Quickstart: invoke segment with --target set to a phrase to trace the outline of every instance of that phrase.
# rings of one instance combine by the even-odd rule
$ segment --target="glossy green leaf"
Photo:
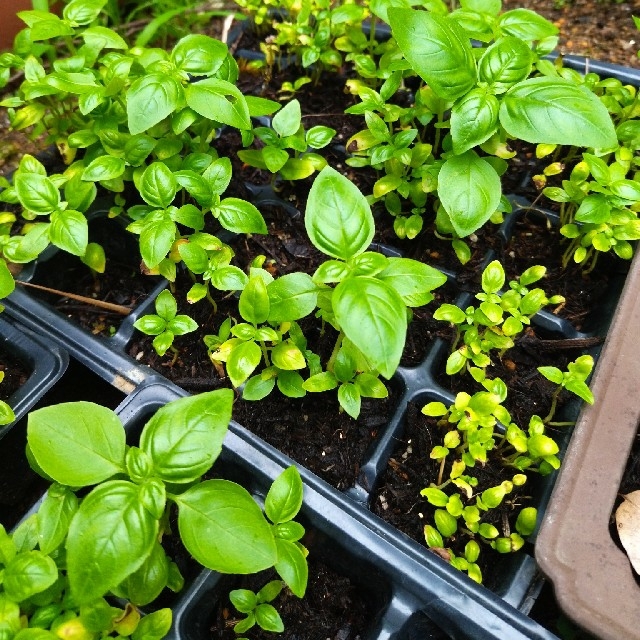
[[[86,217],[81,213],[72,209],[53,211],[50,218],[49,237],[52,244],[73,255],[80,256],[84,256],[88,243],[88,225]]]
[[[145,426],[140,439],[140,448],[152,459],[155,475],[168,482],[183,483],[195,480],[207,471],[221,452],[221,448],[231,416],[233,393],[229,388],[205,393],[173,401],[158,410]]]
[[[318,288],[307,273],[290,273],[275,280],[267,286],[267,292],[270,304],[268,319],[271,322],[294,321],[309,315],[316,307]]]
[[[248,379],[243,389],[242,397],[246,400],[251,401],[257,401],[262,399],[269,395],[276,385],[276,380],[273,376],[263,380],[262,375],[257,375]]]
[[[167,584],[169,573],[169,561],[162,546],[156,541],[151,552],[140,567],[126,578],[115,591],[117,595],[121,594],[134,605],[143,606],[152,602],[158,597]]]
[[[53,584],[58,579],[58,570],[54,561],[41,551],[30,551],[18,554],[8,563],[3,572],[3,587],[5,595],[15,602],[21,602],[43,591]]]
[[[300,127],[301,123],[301,111],[298,99],[293,99],[277,112],[272,119],[272,126],[278,135],[282,138],[294,135]]]
[[[433,296],[430,292],[444,284],[447,278],[442,272],[435,268],[418,261],[406,258],[392,258],[388,259],[388,266],[375,277],[392,287],[401,297],[406,305],[411,307],[424,305],[432,300]]]
[[[246,321],[256,325],[264,322],[268,319],[270,310],[270,303],[266,285],[262,278],[254,276],[249,281],[244,288],[240,296],[239,305],[239,311],[241,315]]]
[[[404,346],[407,326],[406,307],[401,297],[395,290],[385,283],[372,277],[362,276],[346,279],[336,287],[333,297],[333,307],[337,321],[347,337],[365,356],[377,371],[389,379],[397,369]]]
[[[500,106],[500,122],[510,136],[534,143],[541,143],[571,145],[582,147],[608,148],[617,146],[617,138],[613,123],[607,109],[597,96],[586,88],[560,78],[538,77],[528,79],[515,85],[505,95]]]
[[[438,194],[455,231],[461,238],[469,235],[481,227],[495,212],[499,204],[502,193],[500,179],[493,167],[473,151],[468,151],[462,155],[449,157],[443,164],[438,177]]]
[[[214,78],[209,78],[191,84],[186,88],[185,95],[188,106],[200,115],[214,121],[241,129],[251,129],[251,124],[248,107],[242,93],[231,83]]]
[[[388,13],[392,32],[402,52],[413,68],[438,96],[446,100],[455,100],[466,93],[476,85],[476,72],[474,59],[469,39],[459,26],[451,18],[413,9],[389,8]]]
[[[248,492],[237,484],[224,480],[208,480],[193,487],[178,496],[176,500],[179,507],[178,524],[182,540],[188,552],[203,566],[222,573],[236,573],[243,574],[254,573],[273,566],[278,559],[276,544],[270,526],[264,517],[261,510]]]
[[[61,484],[76,487],[80,487],[98,483],[122,471],[124,463],[125,443],[125,433],[119,418],[112,410],[93,403],[81,401],[65,403],[42,408],[30,413],[28,418],[27,435],[29,446],[38,464],[46,474]],[[83,464],[78,466],[78,460],[82,460]],[[52,441],[57,446],[51,447]]]
[[[147,167],[140,178],[139,185],[139,192],[142,197],[150,206],[165,209],[173,202],[177,191],[178,183],[172,171],[162,162],[154,162]]]
[[[282,578],[294,595],[300,598],[304,597],[306,591],[308,579],[308,567],[306,558],[300,547],[297,543],[286,540],[276,537],[275,541],[277,549],[277,559],[275,566],[278,575]]]
[[[206,35],[192,34],[180,39],[176,44],[171,55],[172,62],[182,71],[195,75],[213,75],[220,67],[228,54],[228,47],[223,43]]]
[[[329,167],[325,167],[316,178],[309,193],[305,217],[305,226],[310,239],[314,246],[329,256],[346,260],[365,251],[371,242],[375,231],[373,217],[366,199],[356,186],[340,173]]]
[[[262,359],[262,352],[259,346],[253,341],[248,341],[239,344],[232,349],[227,359],[227,373],[232,384],[237,387],[246,381],[260,363]]]
[[[348,415],[355,419],[357,419],[360,413],[361,407],[361,395],[356,385],[350,382],[343,382],[338,389],[338,400],[340,405]]]
[[[493,93],[502,94],[515,84],[527,78],[531,70],[533,56],[531,50],[522,40],[509,36],[498,38],[495,43],[486,49],[478,64],[478,77],[480,81],[488,84]]]
[[[160,122],[180,107],[183,100],[184,90],[178,81],[169,75],[161,73],[151,73],[145,75],[133,82],[127,93],[127,111],[129,131],[132,135],[142,133]]]
[[[38,531],[38,542],[40,550],[45,554],[49,554],[61,545],[65,540],[70,522],[78,507],[78,499],[71,490],[61,485],[54,484],[49,489],[39,508],[37,521]]]
[[[140,236],[139,242],[141,255],[147,267],[151,269],[157,267],[160,263],[168,254],[174,242],[176,233],[176,226],[168,214],[161,212],[161,214],[154,217],[145,224]]]
[[[166,608],[154,611],[142,617],[132,635],[132,640],[162,640],[169,632],[172,622],[172,613],[171,609]]]
[[[498,125],[499,102],[496,97],[485,90],[479,88],[471,91],[455,104],[451,111],[451,131],[454,153],[462,154],[486,141],[496,132]]]
[[[542,16],[534,11],[522,8],[518,8],[504,13],[499,17],[499,24],[502,31],[507,34],[525,41],[538,41],[548,37],[558,34],[558,27]]]
[[[71,592],[76,603],[84,604],[102,596],[139,568],[151,552],[158,533],[158,523],[141,504],[139,498],[140,487],[126,481],[114,480],[99,485],[84,499],[70,526],[67,542],[67,566]]]
[[[265,513],[272,523],[278,524],[290,521],[296,516],[302,506],[303,494],[303,485],[299,472],[295,466],[290,466],[275,479],[270,488],[265,499]]]
[[[221,225],[226,229],[238,233],[252,233],[267,234],[267,229],[266,224],[262,215],[254,205],[244,200],[237,198],[225,198],[219,204],[212,208],[213,213],[219,218]]]
[[[125,159],[107,155],[98,157],[87,166],[82,175],[82,180],[96,182],[118,178],[124,173],[125,167]]]
[[[58,189],[49,177],[33,173],[24,173],[20,172],[16,174],[14,185],[21,204],[28,210],[38,214],[46,214],[50,213],[58,208],[60,203],[60,195]]]

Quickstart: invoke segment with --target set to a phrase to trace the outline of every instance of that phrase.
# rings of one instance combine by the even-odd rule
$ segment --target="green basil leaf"
[[[500,122],[510,136],[534,143],[540,143],[570,145],[582,147],[608,148],[617,146],[617,138],[612,120],[605,106],[596,95],[584,87],[560,78],[538,77],[528,79],[515,85],[505,95],[500,106]]]
[[[171,59],[178,69],[187,73],[195,75],[212,75],[220,68],[228,53],[228,47],[223,43],[206,35],[192,34],[184,37],[177,42],[171,54]]]
[[[268,321],[272,322],[295,321],[308,315],[316,308],[318,288],[308,274],[300,273],[290,273],[275,280],[266,287],[270,303]]]
[[[234,573],[243,574],[254,573],[273,566],[279,558],[273,533],[261,510],[248,492],[237,484],[224,480],[208,480],[189,489],[175,498],[179,507],[178,524],[181,538],[188,552],[203,566],[222,573]]]
[[[146,168],[141,177],[139,184],[139,190],[140,194],[147,204],[162,209],[166,208],[171,204],[175,197],[177,190],[178,183],[172,171],[162,162],[154,162]]]
[[[346,260],[365,251],[372,241],[375,229],[372,213],[366,199],[356,186],[340,173],[329,167],[325,167],[316,178],[309,193],[305,217],[305,226],[310,239],[314,246],[329,256]]]
[[[455,100],[466,93],[476,85],[476,71],[474,59],[469,39],[455,21],[448,17],[412,9],[390,8],[388,12],[392,32],[403,54],[421,78],[426,81],[438,96],[446,100]]]
[[[246,96],[246,100],[249,110],[250,116],[255,118],[272,114],[281,108],[281,104],[272,100],[256,96]]]
[[[183,483],[197,479],[211,467],[221,451],[222,444],[231,416],[233,393],[230,389],[210,392],[173,401],[158,410],[145,426],[141,434],[140,447],[152,460],[155,474],[160,478],[168,482]]]
[[[68,577],[73,598],[77,604],[84,604],[103,596],[141,566],[152,550],[158,534],[158,522],[140,503],[140,487],[126,481],[116,480],[104,483],[92,490],[81,504],[71,523],[66,545]]]
[[[109,409],[89,402],[82,401],[65,403],[42,408],[29,413],[27,431],[28,444],[35,459],[42,470],[49,476],[61,484],[76,487],[86,486],[98,483],[124,470],[125,438],[124,429],[117,415]],[[78,466],[78,460],[82,460],[83,464]],[[50,446],[52,442],[56,443],[55,447]]]
[[[87,220],[83,214],[77,211],[69,209],[70,210],[54,211],[50,216],[51,223],[49,229],[49,236],[51,243],[73,255],[79,256],[83,256],[86,251],[88,243],[88,225]]]
[[[486,49],[478,64],[478,79],[482,82],[486,82],[494,94],[502,94],[515,84],[526,79],[531,71],[532,61],[532,53],[529,47],[520,39],[509,36],[498,38],[495,43]]]
[[[243,389],[242,398],[249,401],[258,401],[268,396],[274,388],[276,383],[276,379],[272,377],[265,379],[263,379],[261,375],[257,375],[248,379]]]
[[[105,4],[105,0],[72,0],[63,8],[63,18],[68,21],[76,23],[78,25],[84,25],[89,24],[98,18],[101,11]]]
[[[266,146],[261,149],[262,154],[262,158],[268,170],[272,173],[277,173],[285,164],[289,159],[289,155],[287,151],[270,146]]]
[[[227,265],[216,269],[211,275],[210,281],[212,286],[220,290],[234,291],[235,290],[243,290],[248,282],[248,277],[242,270],[235,266],[231,265]]]
[[[241,315],[246,321],[256,325],[264,322],[268,320],[270,309],[270,303],[266,285],[262,278],[256,276],[250,278],[243,290],[240,296],[238,308]]]
[[[49,489],[38,511],[37,525],[38,529],[38,544],[42,553],[49,555],[63,543],[67,535],[70,522],[78,507],[78,499],[72,491],[62,485],[54,484]]]
[[[299,544],[280,538],[276,538],[275,542],[277,550],[277,560],[275,563],[275,567],[278,574],[296,596],[300,598],[304,596],[306,590],[308,579],[308,567],[306,558]]]
[[[407,306],[420,306],[429,302],[434,297],[428,293],[446,283],[446,276],[437,269],[421,262],[406,258],[389,258],[387,268],[377,274],[377,278],[393,288],[400,296]]]
[[[180,107],[184,98],[184,90],[178,81],[170,75],[159,73],[152,73],[143,76],[132,83],[127,93],[127,111],[129,131],[132,135],[142,133],[160,122]]]
[[[299,472],[295,466],[290,466],[275,479],[270,488],[265,499],[265,512],[267,516],[274,524],[278,524],[290,521],[297,515],[302,505],[303,495],[303,485]]]
[[[260,363],[262,359],[262,352],[259,346],[253,340],[241,343],[233,348],[229,354],[226,367],[227,373],[232,384],[237,387],[246,381]]]
[[[82,180],[96,182],[118,178],[125,172],[125,159],[107,155],[95,159],[87,166],[82,175]]]
[[[453,156],[447,159],[442,166],[438,178],[438,194],[456,233],[461,237],[465,237],[480,228],[495,212],[499,204],[502,193],[500,179],[494,168],[473,151],[468,151],[459,156]]]
[[[59,190],[51,180],[46,176],[33,173],[24,173],[20,172],[15,178],[14,185],[21,204],[28,210],[38,214],[48,214],[57,209],[60,204],[60,197]]]
[[[326,147],[331,141],[336,134],[336,130],[325,126],[313,126],[306,133],[306,142],[308,146],[314,149],[320,149]]]
[[[252,233],[267,234],[267,229],[266,224],[262,215],[254,205],[244,200],[237,198],[225,198],[219,204],[212,208],[212,212],[219,219],[221,224],[225,229],[238,233]]]
[[[390,378],[398,367],[404,346],[407,326],[406,307],[399,294],[390,286],[376,278],[361,276],[346,279],[337,286],[333,295],[333,306],[336,318],[346,336],[384,377]]]
[[[132,640],[162,640],[169,632],[172,622],[172,613],[171,609],[165,608],[150,613],[142,617],[132,635]]]
[[[600,224],[609,221],[611,214],[611,207],[605,194],[591,194],[584,198],[575,216],[575,220],[579,222],[596,224]]]
[[[210,163],[202,175],[203,179],[207,182],[212,194],[215,195],[222,195],[227,188],[232,177],[232,166],[229,157],[221,157]]]
[[[143,606],[152,602],[156,599],[167,585],[169,574],[169,561],[162,546],[156,541],[150,554],[139,568],[127,577],[114,591],[116,595],[120,594],[136,606]]]
[[[12,293],[15,288],[15,281],[13,277],[4,260],[0,260],[0,298],[6,297]]]
[[[148,268],[152,269],[158,266],[163,259],[167,256],[173,244],[176,234],[176,228],[175,224],[169,215],[161,211],[161,215],[155,216],[148,222],[145,221],[144,227],[140,235],[139,241],[141,254],[144,261]]]
[[[271,123],[272,127],[281,138],[294,135],[299,129],[301,125],[301,111],[298,99],[293,99],[280,110],[276,114],[273,118]]]
[[[536,12],[528,9],[519,8],[503,13],[499,19],[499,25],[502,31],[507,34],[525,41],[538,41],[557,34],[559,29],[552,23]]]
[[[248,107],[243,94],[232,84],[226,81],[213,78],[209,78],[191,84],[186,88],[185,95],[188,106],[205,118],[241,129],[251,129],[251,124]]]
[[[489,93],[484,89],[479,88],[471,91],[455,104],[451,111],[451,131],[454,153],[462,154],[486,141],[496,132],[498,125],[499,102],[495,96]]]
[[[81,31],[78,35],[83,38],[88,47],[92,50],[97,51],[107,48],[112,49],[120,49],[127,50],[128,46],[124,39],[111,29],[99,26],[95,26]]]
[[[266,631],[279,633],[284,631],[284,625],[278,611],[270,604],[264,603],[257,606],[255,610],[256,623],[258,624],[260,628]]]
[[[21,602],[43,591],[52,585],[58,579],[58,570],[54,561],[41,551],[30,551],[18,554],[8,563],[3,572],[3,589],[6,597],[15,602]]]

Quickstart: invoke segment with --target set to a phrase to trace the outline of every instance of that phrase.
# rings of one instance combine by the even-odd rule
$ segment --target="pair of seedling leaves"
[[[307,580],[306,551],[299,542],[305,529],[293,520],[302,505],[302,482],[295,467],[289,467],[274,481],[265,497],[264,513],[246,489],[224,479],[202,480],[221,452],[231,415],[233,391],[220,390],[173,401],[159,409],[144,426],[138,447],[126,445],[125,429],[114,411],[89,402],[68,403],[39,409],[28,416],[28,455],[34,469],[57,484],[49,492],[35,520],[41,554],[51,553],[64,545],[67,575],[72,596],[77,605],[88,604],[111,592],[141,606],[154,600],[165,586],[178,586],[181,580],[159,544],[168,529],[168,514],[172,503],[177,506],[179,536],[190,555],[203,566],[224,573],[248,574],[274,567],[293,593],[302,598]],[[73,492],[96,485],[81,500]]]
[[[490,162],[473,150],[496,136],[504,135],[529,142],[591,147],[597,150],[615,150],[618,143],[613,123],[606,108],[595,94],[583,86],[557,76],[529,77],[534,59],[530,47],[519,37],[520,29],[517,24],[502,26],[503,31],[514,34],[500,37],[484,51],[477,62],[468,35],[452,17],[408,8],[393,8],[387,11],[394,38],[410,66],[450,108],[452,148],[438,172],[438,196],[449,218],[451,230],[461,237],[467,236],[479,228],[496,212],[502,195],[499,176]],[[554,34],[556,29],[544,20],[537,39]]]

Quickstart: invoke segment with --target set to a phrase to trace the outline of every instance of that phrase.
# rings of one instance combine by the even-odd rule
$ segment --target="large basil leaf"
[[[82,174],[82,180],[96,182],[107,180],[111,180],[120,177],[125,171],[125,159],[107,155],[98,157],[87,166]]]
[[[57,209],[60,203],[60,195],[58,189],[49,177],[33,173],[19,173],[15,179],[15,188],[21,204],[28,210],[38,214],[47,214]]]
[[[302,273],[290,273],[275,280],[266,287],[270,305],[268,320],[272,322],[292,321],[300,319],[311,313],[316,307],[318,288],[308,274]]]
[[[254,205],[242,199],[230,197],[224,199],[218,204],[211,209],[213,214],[219,219],[221,224],[225,229],[238,233],[252,233],[267,234],[267,229],[266,224],[262,215]]]
[[[413,68],[430,86],[438,96],[446,100],[454,100],[468,92],[476,83],[476,71],[474,59],[469,39],[455,22],[448,17],[412,9],[390,8],[388,14],[393,34],[402,52]]]
[[[139,191],[141,196],[149,205],[163,209],[168,207],[171,203],[176,195],[178,183],[172,171],[162,162],[154,162],[145,169],[139,183]]]
[[[178,81],[170,75],[159,73],[150,73],[133,82],[127,93],[127,110],[129,131],[133,135],[141,133],[157,124],[180,107],[184,98],[184,90]]]
[[[226,370],[230,380],[234,387],[240,386],[251,375],[262,360],[262,352],[259,346],[253,341],[247,341],[239,344],[232,349],[227,359],[227,363]]]
[[[455,231],[459,237],[465,237],[477,230],[491,217],[498,207],[502,193],[500,179],[494,168],[473,151],[468,151],[462,155],[449,157],[443,164],[438,176],[438,195]]]
[[[228,52],[227,46],[218,40],[204,35],[193,34],[184,37],[176,44],[171,55],[172,61],[181,71],[196,75],[212,75],[220,68],[226,57]]]
[[[278,558],[275,566],[276,570],[292,592],[301,599],[304,595],[306,590],[308,579],[308,567],[306,558],[300,545],[294,542],[276,537],[276,542]]]
[[[51,214],[49,232],[49,238],[52,244],[73,255],[82,256],[85,254],[88,242],[88,225],[87,220],[83,214],[74,210],[64,210],[60,211],[55,211]]]
[[[274,565],[278,558],[275,542],[271,528],[257,504],[246,490],[237,484],[224,480],[208,480],[197,485],[176,497],[179,508],[178,523],[181,538],[188,552],[203,566],[219,572],[245,574],[258,572]]]
[[[209,78],[190,84],[187,88],[185,93],[188,106],[205,118],[241,129],[251,129],[251,124],[248,107],[243,94],[232,84],[226,81],[214,78]]]
[[[389,266],[379,273],[376,277],[394,289],[401,297],[406,305],[411,307],[424,305],[432,300],[433,296],[430,292],[446,282],[446,276],[437,269],[419,261],[406,258],[389,258]]]
[[[17,555],[8,563],[3,572],[3,589],[7,597],[16,602],[20,602],[34,595],[43,591],[53,584],[58,579],[58,570],[54,561],[40,551],[29,551]]]
[[[526,41],[536,41],[558,34],[558,28],[548,20],[534,11],[522,8],[518,8],[504,13],[499,17],[499,26],[504,33]]]
[[[260,276],[253,276],[245,286],[240,296],[238,307],[240,314],[246,321],[256,325],[264,322],[269,318],[270,302],[265,282]]]
[[[172,402],[159,409],[144,427],[140,441],[140,447],[152,460],[155,474],[164,481],[178,483],[189,482],[199,477],[211,467],[220,453],[231,415],[233,392],[227,388],[181,399]]]
[[[337,171],[327,166],[316,177],[309,193],[305,217],[305,227],[311,241],[315,247],[329,256],[346,260],[365,251],[371,242],[375,231],[374,222],[370,207],[364,196],[354,184]]]
[[[60,404],[39,409],[30,413],[27,426],[28,444],[40,468],[49,476],[61,484],[78,487],[96,484],[124,470],[125,434],[124,429],[117,415],[109,409],[93,403],[81,401]]]
[[[145,223],[139,239],[141,255],[146,265],[151,269],[155,268],[168,254],[175,239],[176,232],[176,228],[175,224],[168,213],[161,211],[156,214],[152,214]]]
[[[367,276],[359,276],[346,279],[336,287],[332,299],[334,312],[340,327],[347,337],[365,356],[377,371],[386,378],[390,378],[398,367],[404,346],[407,326],[406,307],[400,295],[389,285],[375,278]]]
[[[617,139],[613,123],[607,109],[597,96],[587,89],[570,81],[558,78],[538,77],[528,79],[512,87],[504,96],[500,109],[500,122],[509,135],[533,143],[562,144],[582,147],[609,148],[617,145]]]
[[[158,533],[158,522],[140,502],[141,487],[127,481],[115,480],[98,485],[84,500],[71,522],[66,545],[68,577],[74,601],[78,604],[88,603],[104,595],[119,584],[140,567],[151,552]]]
[[[498,126],[499,103],[496,97],[482,88],[478,88],[471,91],[455,104],[451,111],[451,133],[454,152],[458,154],[462,154],[470,149],[483,143],[494,134]]]
[[[485,51],[478,64],[478,79],[482,82],[486,82],[495,95],[503,93],[515,84],[526,79],[530,72],[532,64],[532,53],[530,49],[522,40],[511,36],[507,36],[499,39]]]

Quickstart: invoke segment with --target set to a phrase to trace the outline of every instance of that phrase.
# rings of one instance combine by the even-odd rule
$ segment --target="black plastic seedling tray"
[[[13,393],[8,402],[15,414],[15,421],[11,424],[0,427],[0,440],[5,436],[9,431],[36,403],[56,382],[63,374],[67,367],[69,361],[67,352],[60,348],[57,344],[37,335],[23,327],[3,313],[0,317],[0,343],[2,350],[10,355],[30,372],[26,381],[18,390]]]
[[[304,468],[299,468],[306,489],[300,519],[314,538],[313,553],[372,596],[379,606],[364,637],[368,640],[430,638],[517,640],[522,639],[552,639],[554,635],[486,589],[478,589],[464,576],[431,554],[425,554],[422,549],[345,495],[338,492]],[[290,459],[233,421],[225,440],[223,453],[218,462],[224,476],[241,483],[260,500],[276,476],[292,463]],[[174,622],[170,637],[176,640],[204,640],[210,636],[209,620],[217,599],[228,592],[228,578],[204,569],[185,589],[173,604]],[[125,425],[140,424],[166,402],[187,394],[169,383],[151,381],[145,383],[126,399],[117,410]]]

